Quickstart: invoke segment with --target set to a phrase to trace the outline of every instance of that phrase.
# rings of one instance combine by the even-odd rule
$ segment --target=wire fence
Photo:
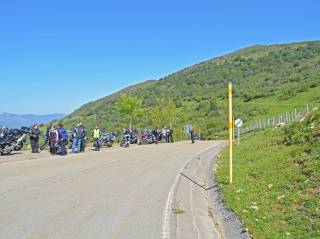
[[[298,110],[297,108],[293,109],[294,110],[290,112],[286,112],[280,115],[276,116],[269,117],[264,119],[256,120],[248,124],[244,124],[240,129],[240,132],[243,133],[249,132],[254,130],[263,129],[268,127],[283,126],[292,122],[300,121],[301,120],[306,117],[309,113],[319,109],[320,105],[320,103],[314,103],[312,104],[308,104],[304,107],[303,108]]]

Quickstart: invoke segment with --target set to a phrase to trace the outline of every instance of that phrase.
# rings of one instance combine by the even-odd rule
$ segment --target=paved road
[[[18,239],[23,238],[42,239],[46,238],[69,239],[98,239],[102,238],[115,239],[144,239],[163,238],[164,212],[168,202],[168,196],[173,184],[183,165],[201,151],[211,146],[218,144],[217,142],[198,142],[192,146],[189,142],[180,142],[174,144],[139,146],[132,147],[128,149],[116,148],[100,152],[94,152],[64,157],[49,157],[44,154],[31,157],[29,154],[12,156],[12,160],[6,156],[3,163],[0,156],[0,238],[7,239]]]

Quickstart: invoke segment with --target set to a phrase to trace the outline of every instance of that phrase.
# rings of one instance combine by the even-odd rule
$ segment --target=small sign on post
[[[235,121],[235,125],[237,128],[237,144],[241,143],[240,142],[240,128],[243,124],[243,121],[240,119],[236,119]]]
[[[192,125],[190,124],[186,125],[184,125],[184,132],[185,134],[189,134],[190,132],[191,129],[192,131]]]

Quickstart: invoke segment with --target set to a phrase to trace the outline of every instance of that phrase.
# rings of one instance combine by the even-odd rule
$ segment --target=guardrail
[[[240,133],[246,133],[255,130],[267,128],[267,127],[282,126],[295,121],[299,121],[303,119],[305,117],[311,112],[316,110],[320,108],[320,103],[315,103],[313,104],[308,104],[301,110],[300,111],[296,108],[291,112],[286,112],[280,115],[276,116],[269,117],[261,120],[257,120],[249,124],[244,124],[240,129]]]

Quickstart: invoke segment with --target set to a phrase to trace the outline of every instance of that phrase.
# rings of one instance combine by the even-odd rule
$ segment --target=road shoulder
[[[171,227],[172,231],[170,234],[171,238],[184,239],[205,238],[216,239],[224,238],[228,239],[230,238],[245,239],[250,238],[247,232],[244,231],[242,226],[236,215],[226,208],[218,186],[216,182],[214,173],[217,157],[220,151],[224,147],[224,143],[216,143],[215,145],[197,155],[185,165],[182,171],[180,172],[172,205]]]

